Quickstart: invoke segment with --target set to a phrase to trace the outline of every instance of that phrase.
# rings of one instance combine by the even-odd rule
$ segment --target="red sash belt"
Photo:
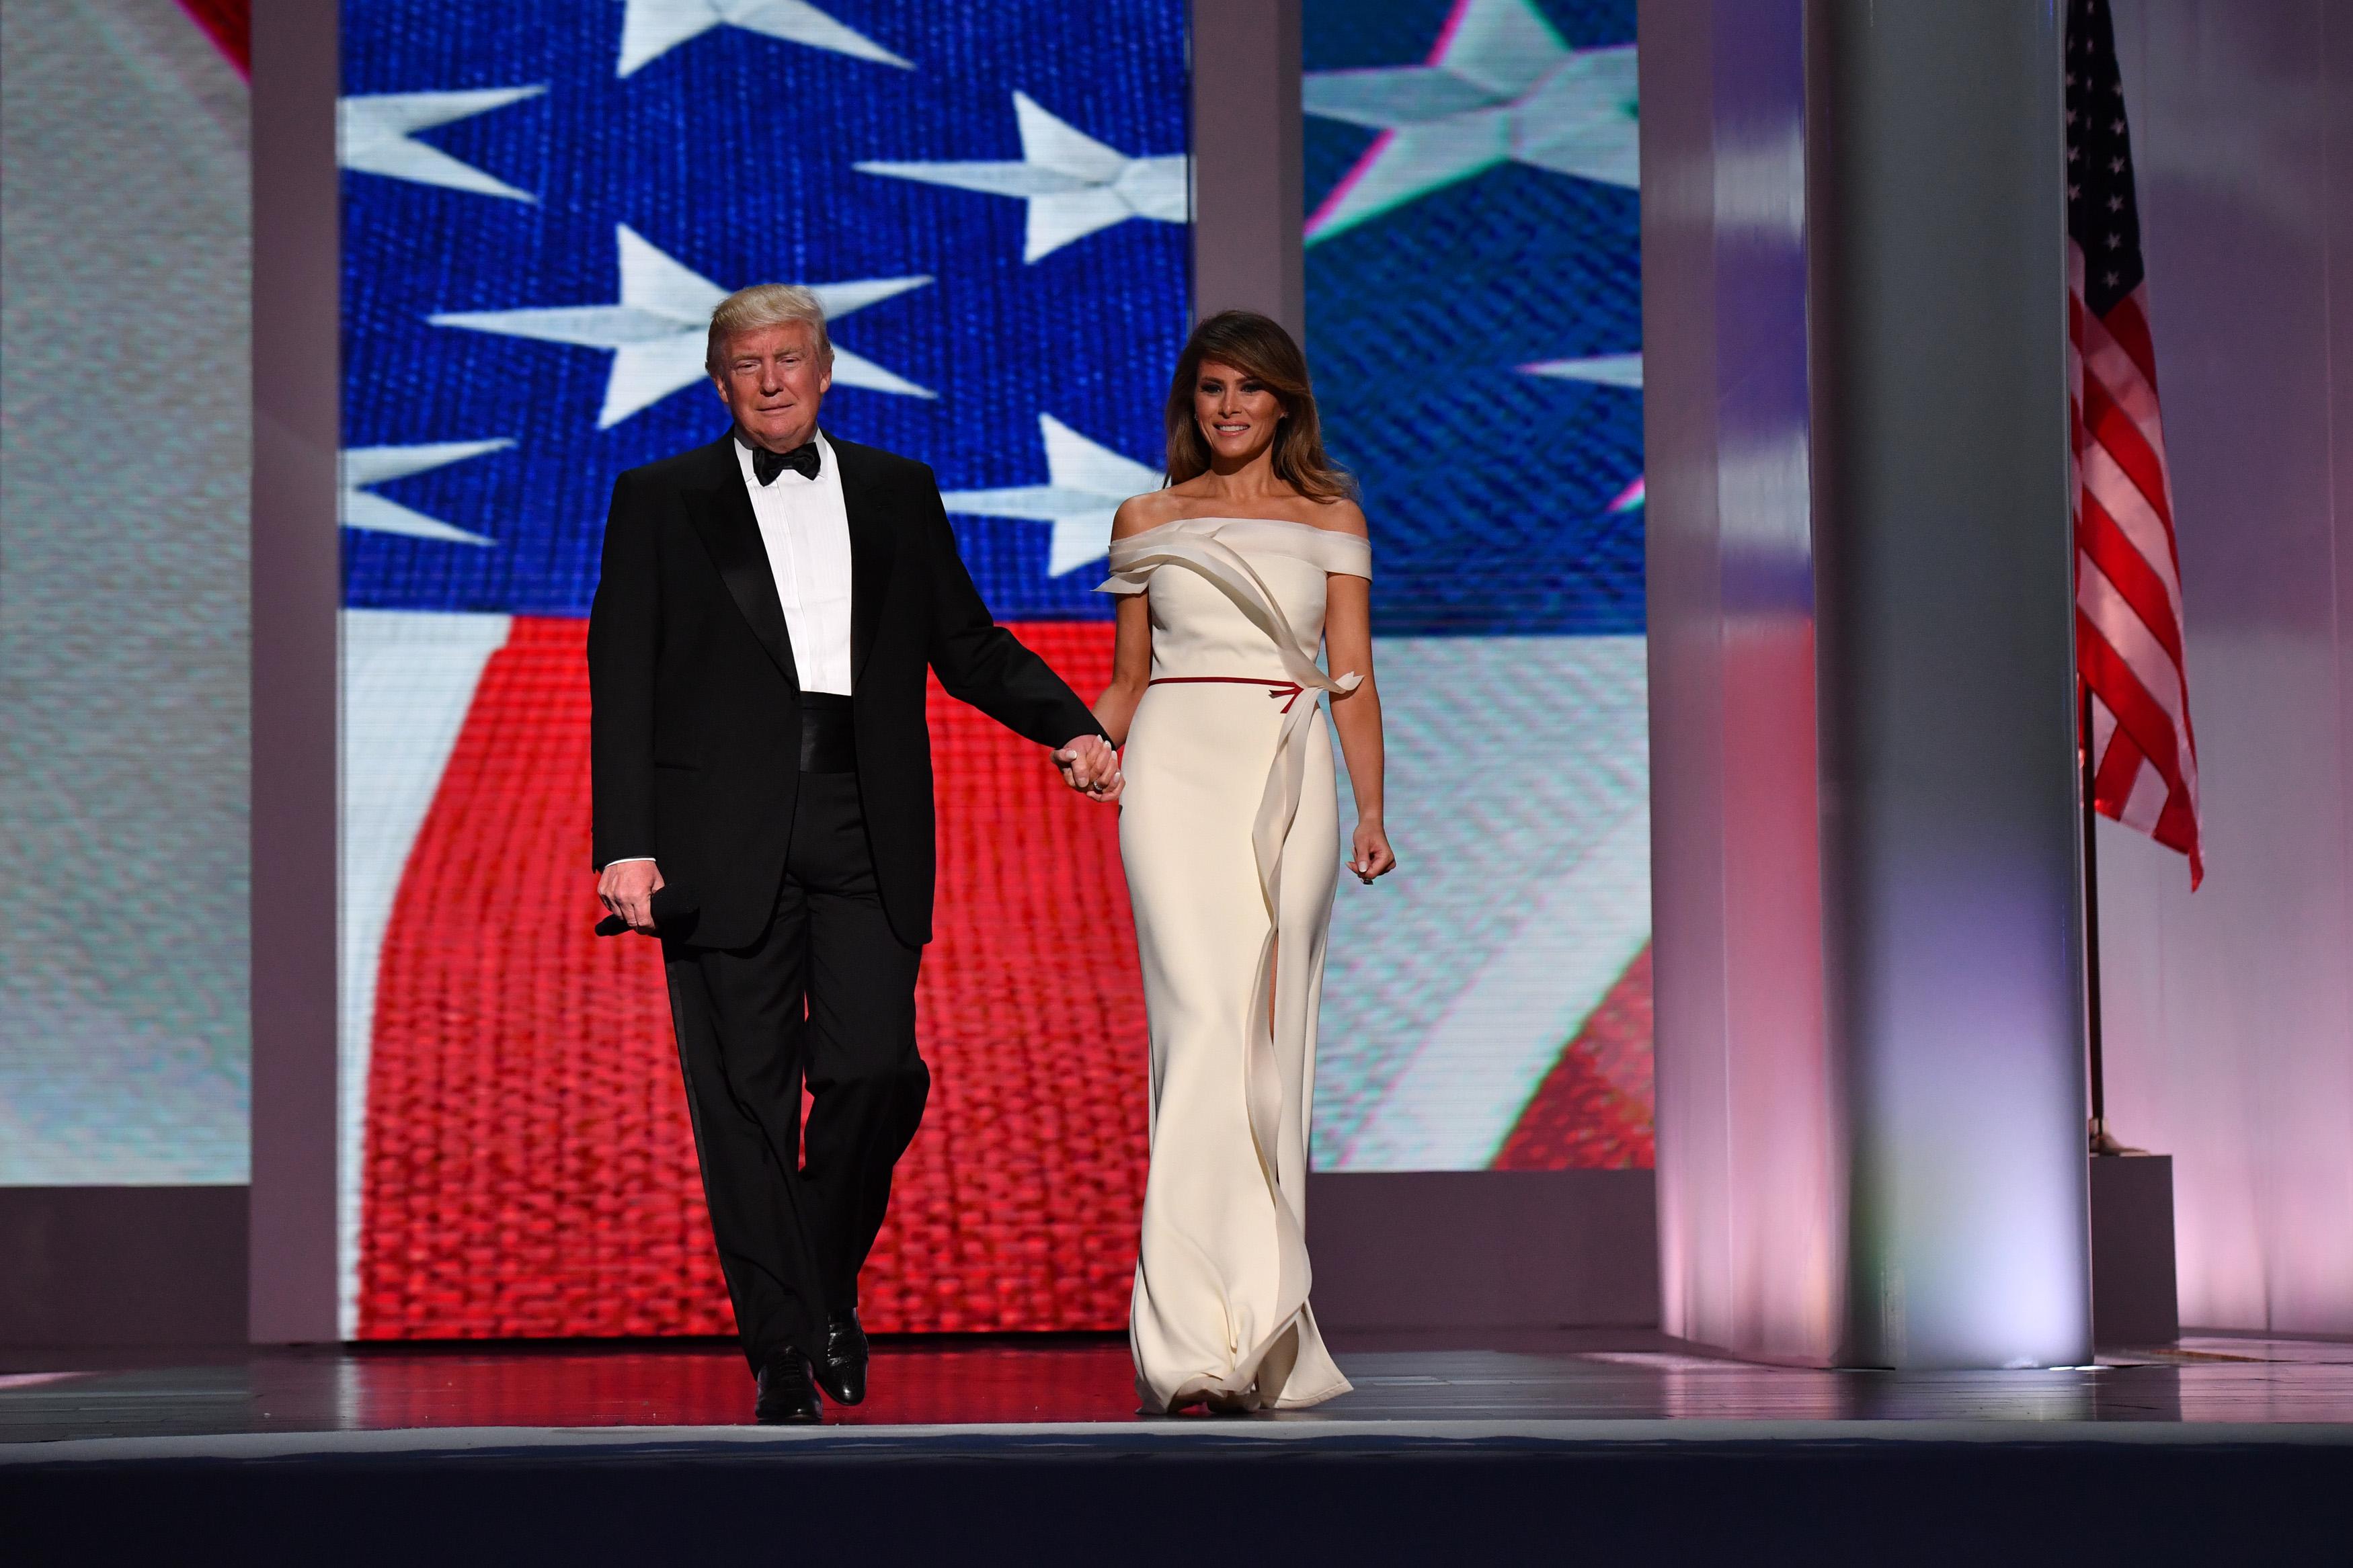
[[[1306,689],[1298,682],[1251,678],[1210,676],[1207,677],[1167,677],[1150,679],[1146,685],[1208,683],[1242,685],[1267,688],[1269,698],[1283,700],[1282,711],[1287,715]]]

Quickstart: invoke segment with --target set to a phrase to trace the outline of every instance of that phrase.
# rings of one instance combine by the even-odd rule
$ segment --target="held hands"
[[[1066,784],[1093,800],[1106,804],[1117,801],[1124,784],[1117,752],[1101,735],[1088,734],[1074,739],[1051,755]]]
[[[1397,858],[1387,837],[1383,824],[1377,818],[1367,819],[1360,818],[1353,831],[1347,868],[1367,886],[1397,867]]]
[[[646,935],[655,931],[651,903],[653,894],[666,883],[654,860],[631,860],[609,864],[598,878],[597,897],[608,911],[626,920],[633,930]]]

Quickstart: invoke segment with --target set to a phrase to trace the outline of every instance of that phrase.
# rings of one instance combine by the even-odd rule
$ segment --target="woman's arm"
[[[1152,635],[1148,600],[1145,594],[1122,595],[1116,607],[1115,632],[1112,680],[1093,705],[1093,714],[1114,745],[1124,746],[1137,706],[1149,681],[1152,660]]]
[[[1114,746],[1124,746],[1137,706],[1149,681],[1152,663],[1152,638],[1148,595],[1143,592],[1120,595],[1115,614],[1115,635],[1112,679],[1093,706],[1093,715]],[[1112,538],[1115,541],[1148,528],[1149,497],[1135,497],[1123,503],[1114,516]]]
[[[1396,867],[1397,859],[1387,837],[1384,820],[1384,754],[1381,709],[1373,664],[1369,611],[1369,583],[1362,577],[1335,574],[1327,578],[1325,642],[1330,668],[1335,676],[1353,671],[1363,678],[1352,692],[1330,696],[1330,712],[1348,769],[1357,810],[1348,868],[1367,885]]]

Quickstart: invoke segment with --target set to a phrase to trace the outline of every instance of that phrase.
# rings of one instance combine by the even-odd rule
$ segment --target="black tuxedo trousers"
[[[930,1081],[914,1037],[914,990],[922,950],[897,938],[883,912],[854,773],[805,773],[799,779],[786,865],[770,921],[756,943],[733,952],[668,942],[664,964],[706,1199],[742,1341],[754,1368],[786,1348],[818,1354],[828,1317],[856,1308],[858,1275],[886,1215],[893,1166],[917,1131]],[[800,1091],[805,1082],[812,1099],[805,1129]]]
[[[828,437],[841,482],[851,552],[849,756],[839,747],[842,699],[803,698],[783,609],[731,437],[620,476],[616,485],[589,631],[595,863],[649,856],[696,916],[663,931],[667,976],[711,1219],[746,1351],[755,1365],[788,1349],[817,1352],[828,1317],[855,1307],[857,1275],[885,1215],[892,1165],[916,1131],[929,1084],[914,1037],[913,992],[922,947],[931,938],[935,845],[925,678],[1042,746],[1102,732],[1086,707],[1040,658],[992,620],[960,559],[930,469],[916,462]],[[827,754],[803,772],[805,720],[826,709]],[[813,1098],[806,1129],[799,1114],[803,1083]]]

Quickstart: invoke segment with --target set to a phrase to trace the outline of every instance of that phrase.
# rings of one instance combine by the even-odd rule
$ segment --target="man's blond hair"
[[[796,322],[807,326],[819,361],[828,362],[833,357],[823,308],[812,291],[799,286],[770,283],[747,287],[730,295],[713,309],[708,330],[706,368],[712,376],[722,376],[730,339],[736,334]]]

